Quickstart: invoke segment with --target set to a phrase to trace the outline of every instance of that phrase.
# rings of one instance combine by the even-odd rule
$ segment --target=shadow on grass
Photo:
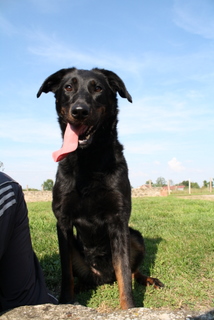
[[[43,259],[40,260],[40,264],[44,274],[46,285],[50,292],[58,299],[59,297],[60,290],[61,276],[61,272],[60,259],[59,254],[54,253],[56,254],[49,255],[45,255]]]
[[[163,239],[160,237],[156,237],[158,238],[144,238],[146,250],[146,253],[144,261],[140,267],[139,270],[140,268],[141,273],[147,276],[152,276],[156,277],[156,275],[151,275],[150,270],[154,267],[159,244]],[[146,287],[145,287],[141,285],[136,282],[134,282],[133,294],[136,308],[137,307],[144,307],[143,303],[146,290]]]
[[[52,255],[46,255],[40,262],[42,268],[45,276],[46,284],[49,290],[59,299],[61,277],[60,258],[58,254],[54,254]],[[150,271],[154,266],[158,249],[159,244],[163,239],[159,237],[160,238],[144,238],[145,242],[146,250],[146,255],[143,263],[140,267],[140,271],[145,275],[150,276]],[[133,287],[133,293],[135,305],[137,307],[144,307],[143,303],[146,290],[146,287],[134,282]],[[96,295],[96,288],[83,291],[75,295],[77,301],[82,305],[87,306],[88,303],[92,296]],[[116,290],[113,286],[111,290]],[[118,293],[116,293],[118,297],[118,302],[119,300]],[[111,299],[115,299],[114,295]]]

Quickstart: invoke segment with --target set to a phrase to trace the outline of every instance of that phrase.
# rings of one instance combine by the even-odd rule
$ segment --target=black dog
[[[39,90],[37,97],[43,92],[47,93],[51,91],[55,93],[57,114],[63,138],[67,129],[74,135],[78,136],[78,142],[72,137],[74,145],[71,151],[59,156],[60,161],[53,192],[53,210],[56,217],[62,270],[62,279],[60,303],[72,303],[74,298],[74,275],[87,286],[95,286],[118,281],[121,308],[126,309],[134,306],[132,294],[132,274],[137,281],[144,285],[153,284],[156,288],[164,285],[157,279],[144,276],[139,272],[138,268],[143,259],[145,250],[143,238],[139,232],[128,227],[128,223],[131,210],[131,192],[126,161],[123,155],[123,148],[117,137],[117,117],[118,111],[116,93],[132,102],[132,99],[123,82],[115,73],[103,69],[81,70],[71,68],[60,70],[46,79]],[[75,226],[77,235],[72,234]]]

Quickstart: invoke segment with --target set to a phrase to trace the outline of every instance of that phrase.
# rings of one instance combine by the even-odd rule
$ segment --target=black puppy
[[[132,99],[123,82],[115,73],[103,69],[81,70],[71,68],[60,70],[46,79],[39,90],[37,97],[43,92],[47,93],[51,91],[55,94],[58,119],[64,140],[64,147],[54,155],[56,161],[60,160],[53,192],[53,210],[57,220],[58,239],[61,259],[62,279],[60,303],[72,303],[74,298],[74,275],[86,286],[95,286],[118,281],[121,308],[126,309],[134,306],[132,294],[132,274],[137,281],[144,285],[153,284],[156,288],[164,285],[157,279],[144,276],[139,272],[138,268],[143,259],[145,250],[143,238],[139,232],[128,227],[128,223],[131,210],[131,192],[126,161],[123,155],[123,148],[117,138],[117,118],[118,110],[116,93],[132,102]],[[75,226],[76,236],[72,233]]]

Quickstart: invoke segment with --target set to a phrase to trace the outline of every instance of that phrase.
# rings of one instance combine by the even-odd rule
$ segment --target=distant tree
[[[203,182],[203,187],[208,187],[208,183],[205,179]]]
[[[43,185],[43,190],[47,191],[51,191],[53,188],[53,183],[54,185],[53,180],[49,179],[48,179],[43,183],[42,187]]]
[[[210,181],[208,181],[204,180],[203,183],[203,187],[209,187],[210,185]],[[211,179],[211,186],[214,187],[214,177],[212,181]]]
[[[180,184],[180,185],[184,185],[185,187],[189,187],[189,180],[185,180],[187,181],[182,181]],[[191,188],[200,188],[197,182],[191,182]]]
[[[175,185],[174,184],[172,180],[169,180],[170,187],[171,186]]]
[[[151,185],[154,185],[152,184],[154,183],[150,180],[147,180],[145,184],[149,184],[150,182],[151,181]]]
[[[191,182],[191,188],[200,188],[197,182]]]
[[[3,162],[0,161],[0,171],[4,171],[4,166]]]
[[[187,187],[189,186],[189,180],[185,180],[187,181],[183,181],[179,184],[181,185],[185,185],[183,186]]]
[[[156,184],[158,187],[161,187],[166,185],[166,181],[163,177],[159,177],[158,179],[157,177]]]

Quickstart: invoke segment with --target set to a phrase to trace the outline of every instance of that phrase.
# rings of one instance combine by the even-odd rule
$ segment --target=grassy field
[[[191,194],[194,195],[214,195],[214,190],[213,187],[211,192],[210,193],[209,188],[191,188]],[[189,190],[187,186],[184,190],[172,190],[171,193],[173,195],[179,195],[184,196],[189,195]]]
[[[149,287],[145,288],[137,284],[133,283],[134,300],[137,307],[160,308],[171,308],[206,309],[214,307],[214,202],[188,199],[179,199],[172,196],[161,198],[133,198],[133,208],[130,226],[141,231],[145,238],[147,253],[144,264],[141,268],[144,274],[157,277],[165,284],[165,288],[158,290]],[[28,203],[32,241],[34,249],[39,259],[43,269],[48,287],[58,296],[60,285],[60,266],[54,216],[51,210],[51,202]],[[78,295],[77,299],[81,304],[101,310],[111,310],[119,307],[118,292],[117,284],[101,286],[95,290],[85,292]]]

